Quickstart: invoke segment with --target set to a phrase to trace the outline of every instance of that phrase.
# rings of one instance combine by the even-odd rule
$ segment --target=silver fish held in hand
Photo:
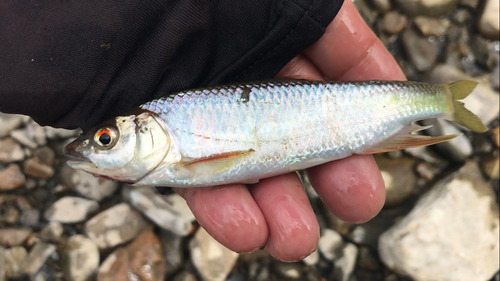
[[[437,117],[453,121],[475,132],[483,132],[487,130],[478,117],[468,110],[459,101],[471,93],[478,83],[470,81],[462,81],[450,84],[433,85],[415,82],[383,81],[349,82],[289,81],[276,81],[237,84],[184,91],[168,97],[157,99],[140,106],[138,113],[117,117],[85,132],[65,148],[65,152],[72,160],[68,161],[69,166],[101,177],[138,185],[149,185],[187,188],[212,186],[234,183],[254,184],[261,179],[308,168],[355,154],[368,154],[434,144],[452,139],[458,135],[431,137],[413,133],[427,128],[414,124],[414,121]]]

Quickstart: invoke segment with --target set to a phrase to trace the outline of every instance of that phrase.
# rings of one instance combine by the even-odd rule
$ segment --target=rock
[[[47,142],[44,128],[31,119],[26,125],[29,137],[36,142],[38,146],[43,146],[47,144]]]
[[[11,248],[6,251],[5,260],[5,269],[7,278],[16,279],[23,277],[24,272],[22,268],[22,265],[28,254],[25,248],[21,246],[16,246]]]
[[[22,265],[22,269],[27,275],[31,276],[35,276],[50,256],[55,253],[56,249],[55,245],[40,242],[35,244],[31,250],[29,254],[24,261]]]
[[[465,9],[459,9],[455,11],[452,18],[454,22],[459,24],[463,25],[469,22],[471,17],[470,12]]]
[[[389,0],[371,0],[372,4],[373,5],[377,8],[376,9],[383,13],[387,12],[392,9],[391,1]]]
[[[320,253],[328,260],[334,260],[337,256],[338,250],[342,247],[344,243],[342,237],[337,232],[330,229],[324,229],[319,240],[318,247]]]
[[[120,203],[98,214],[89,220],[85,225],[84,230],[88,237],[94,241],[98,245],[100,249],[107,249],[122,244],[131,240],[137,236],[143,230],[148,227],[147,223],[138,212],[133,209],[127,203]]]
[[[497,64],[490,76],[490,80],[491,88],[497,91],[499,91],[500,85],[500,64]]]
[[[91,280],[97,270],[99,263],[99,250],[96,244],[89,239],[82,235],[74,235],[69,238],[62,251],[62,270],[67,281],[84,281]]]
[[[38,272],[33,278],[32,276],[32,280],[37,281],[48,281],[59,280],[63,280],[63,279],[59,271],[53,266],[47,265],[43,265]]]
[[[356,7],[356,8],[363,19],[367,24],[369,26],[373,26],[377,18],[378,14],[378,12],[368,6],[365,0],[355,0],[357,1],[352,1]]]
[[[184,261],[183,246],[183,237],[174,234],[163,229],[160,233],[160,241],[162,246],[163,254],[163,258],[165,262],[166,268],[166,275],[168,276],[175,272],[182,266]]]
[[[30,227],[36,227],[39,223],[40,215],[40,211],[37,209],[29,209],[23,211],[19,219],[19,224],[23,226]]]
[[[417,186],[417,179],[413,171],[414,160],[406,158],[390,159],[379,154],[374,156],[383,177],[386,189],[386,206],[397,206],[406,200],[415,190]]]
[[[32,233],[32,229],[28,228],[0,228],[0,245],[2,245],[8,247],[18,246],[22,244],[30,235]]]
[[[395,1],[398,5],[406,14],[414,16],[422,15],[427,16],[437,17],[447,15],[454,11],[457,5],[458,0],[397,0]]]
[[[11,138],[6,138],[2,140],[0,140],[0,162],[5,163],[10,163],[24,160],[24,152],[20,145],[13,139]]]
[[[491,138],[494,144],[498,147],[500,147],[500,127],[497,127],[491,130],[490,129]]]
[[[440,169],[427,162],[421,161],[423,162],[419,162],[416,166],[415,169],[418,175],[426,181],[430,181],[434,179],[436,175],[440,172]]]
[[[426,71],[431,69],[437,59],[438,55],[438,51],[436,46],[426,38],[419,37],[412,29],[408,29],[403,33],[402,38],[403,46],[407,55],[414,66],[418,71]]]
[[[20,168],[17,164],[11,164],[6,168],[0,171],[0,191],[6,191],[16,189],[24,185],[26,181],[26,179]]]
[[[470,95],[462,101],[470,111],[474,112],[481,120],[484,124],[488,124],[499,116],[500,108],[500,101],[499,94],[492,90],[489,85],[480,83]],[[461,71],[453,67],[446,65],[438,65],[424,78],[424,82],[439,84],[455,82],[461,80],[476,80]]]
[[[84,221],[88,215],[98,210],[100,205],[95,201],[77,197],[67,196],[58,200],[51,205],[44,214],[45,219],[49,221],[57,221],[63,223],[76,223]]]
[[[394,11],[392,11],[385,14],[382,20],[382,29],[388,33],[391,34],[397,34],[404,30],[406,28],[407,24],[407,20],[405,16]]]
[[[6,260],[5,256],[6,254],[6,250],[4,247],[0,246],[0,281],[5,281],[6,279],[6,269],[5,271],[6,265]]]
[[[478,22],[477,26],[479,30],[484,36],[494,40],[499,40],[500,34],[499,36],[500,30],[500,25],[499,21],[500,7],[499,1],[495,0],[486,0],[483,11]]]
[[[82,195],[93,200],[100,201],[107,197],[111,196],[118,189],[119,185],[118,183],[100,178],[97,178],[85,172],[75,170],[67,166],[63,166],[61,169],[60,179],[62,184],[66,185],[71,189],[76,191]]]
[[[294,263],[276,262],[274,265],[274,269],[278,274],[279,275],[286,280],[297,280],[301,278],[303,273],[302,271],[303,271],[299,263]]]
[[[16,140],[23,145],[29,148],[34,149],[38,147],[38,144],[30,137],[27,129],[25,128],[21,129],[19,129],[12,131],[11,130],[10,136],[14,139]]]
[[[452,124],[448,121],[441,119],[427,119],[422,121],[425,126],[433,126],[425,131],[431,136],[437,136],[457,134],[460,135],[455,138],[449,141],[437,144],[434,147],[440,151],[442,155],[446,156],[446,159],[448,159],[458,163],[463,162],[472,155],[473,151],[472,145],[469,139],[459,130]]]
[[[77,136],[78,135],[80,130],[70,130],[58,128],[54,128],[49,126],[45,126],[44,128],[45,134],[48,139],[65,139]]]
[[[476,9],[480,0],[460,0],[460,4],[468,7],[474,9]]]
[[[379,239],[379,251],[382,261],[391,269],[409,276],[418,281],[423,280],[488,280],[499,269],[499,216],[495,196],[487,183],[483,180],[475,163],[469,162],[456,173],[435,185],[432,190],[419,200],[414,208],[409,214],[388,230]]]
[[[320,258],[319,252],[318,249],[315,249],[311,254],[302,260],[307,266],[313,266],[317,264],[319,262]]]
[[[29,176],[39,179],[47,179],[51,178],[54,174],[55,172],[53,167],[49,166],[36,157],[33,157],[29,159],[24,163],[24,172]]]
[[[50,241],[56,241],[60,239],[64,231],[63,227],[61,223],[56,221],[51,221],[43,228],[42,229],[39,235],[39,238]]]
[[[162,228],[170,231],[178,235],[184,236],[190,233],[192,225],[190,221],[181,216],[172,205],[165,201],[157,192],[153,187],[140,187],[126,186],[123,190],[123,196],[129,203],[157,225]]]
[[[484,172],[488,177],[489,179],[494,180],[498,180],[499,178],[500,163],[500,159],[498,156],[488,155],[488,156],[484,158],[481,162],[481,167]]]
[[[197,281],[197,278],[192,274],[186,271],[182,271],[182,272],[178,274],[174,277],[173,281]]]
[[[208,234],[203,228],[199,228],[192,240],[190,241],[189,246],[192,261],[203,281],[222,281],[226,279],[233,267],[239,255],[239,254],[232,251],[223,246]]]
[[[38,158],[41,162],[49,166],[53,167],[55,162],[55,154],[53,150],[46,146],[35,149],[33,156]]]
[[[376,271],[380,270],[381,266],[380,263],[376,257],[371,251],[368,247],[359,247],[359,251],[357,265],[360,268],[365,270]]]
[[[16,129],[20,126],[22,125],[24,116],[15,114],[9,114],[1,113],[0,111],[0,125],[1,123],[0,130],[0,139],[6,137],[12,130]]]
[[[18,220],[19,216],[19,212],[14,206],[10,205],[1,205],[0,203],[0,222],[6,223],[9,224],[16,224]]]
[[[165,265],[162,259],[162,252],[159,240],[151,230],[147,230],[137,237],[127,248],[121,247],[116,250],[104,261],[99,269],[97,281],[118,280],[141,280],[146,281],[165,280],[165,274],[166,270]]]
[[[334,266],[334,272],[335,280],[346,281],[350,280],[355,264],[356,264],[357,254],[358,251],[356,246],[351,243],[346,243],[342,248],[339,257],[335,259]]]
[[[434,36],[438,37],[446,35],[449,24],[449,22],[442,21],[437,19],[425,17],[426,16],[419,16],[414,19],[414,22],[418,28],[422,33],[425,36]]]
[[[187,204],[186,200],[176,193],[174,193],[163,197],[172,207],[174,209],[186,220],[192,222],[194,222],[196,219],[191,211],[191,210]]]

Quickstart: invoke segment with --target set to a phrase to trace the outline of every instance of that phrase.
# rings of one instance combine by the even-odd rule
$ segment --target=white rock
[[[487,0],[482,13],[478,22],[478,28],[481,33],[485,36],[489,38],[494,40],[498,40],[500,35],[499,36],[500,30],[500,21],[499,17],[500,13],[500,2],[497,0]]]
[[[22,270],[27,274],[33,278],[36,274],[42,267],[50,256],[55,253],[56,249],[55,245],[44,243],[37,243],[31,250],[29,254],[22,264]]]
[[[52,221],[57,221],[63,223],[77,223],[85,220],[88,215],[98,210],[100,205],[95,201],[77,197],[67,196],[58,200],[51,205],[47,210],[44,215],[45,219]]]
[[[333,230],[329,229],[324,229],[319,240],[318,247],[320,252],[326,259],[330,260],[334,260],[337,256],[336,252],[342,247],[344,243],[342,238],[340,234]]]
[[[5,281],[6,279],[6,269],[5,271],[6,265],[6,260],[5,256],[6,254],[6,250],[4,247],[0,246],[0,281]]]
[[[343,281],[349,281],[355,266],[358,250],[354,244],[350,243],[346,243],[343,247],[341,252],[341,256],[335,260],[334,265],[334,275],[336,278],[336,280]]]
[[[402,10],[404,10],[406,14],[413,15],[441,16],[449,14],[454,11],[457,4],[459,0],[396,0],[396,2]]]
[[[56,221],[51,221],[44,227],[43,228],[40,233],[39,236],[41,239],[50,240],[54,241],[60,239],[64,231],[63,227],[61,223]]]
[[[44,128],[45,134],[48,139],[64,139],[76,136],[80,130],[70,130],[58,128],[54,128],[49,126],[46,126],[42,128]]]
[[[191,241],[189,245],[191,256],[193,263],[201,277],[205,281],[224,281],[232,269],[239,255],[239,254],[228,249],[222,245],[208,234],[201,226]]]
[[[24,151],[21,147],[14,139],[10,138],[6,138],[4,139],[0,139],[0,162],[4,163],[8,163],[20,161],[24,159],[25,157]]]
[[[85,281],[90,280],[96,272],[99,265],[99,250],[96,244],[91,240],[82,235],[74,235],[69,238],[63,250],[62,261],[62,270],[67,281]]]
[[[23,145],[29,148],[34,149],[38,147],[38,144],[29,136],[28,131],[26,128],[22,128],[24,129],[20,129],[14,130],[10,132],[10,136],[16,140]]]
[[[138,212],[134,210],[131,206],[126,203],[120,203],[98,214],[89,220],[85,225],[84,230],[88,237],[94,241],[98,245],[100,249],[107,249],[122,244],[131,240],[137,236],[142,231],[148,227],[147,223]]]
[[[60,178],[62,183],[71,189],[76,191],[80,194],[88,198],[98,201],[110,196],[115,193],[119,186],[119,183],[99,178],[97,178],[92,175],[85,172],[73,169],[67,166],[63,166],[61,170]]]
[[[21,246],[14,246],[16,247],[9,248],[6,253],[5,258],[6,258],[5,267],[7,273],[7,277],[15,279],[22,277],[23,273],[22,265],[28,254],[25,248]]]
[[[191,221],[186,219],[176,210],[174,206],[170,204],[160,196],[154,187],[140,187],[126,186],[123,190],[123,196],[129,203],[157,225],[178,235],[185,236],[191,231]]]
[[[18,128],[23,122],[23,117],[25,116],[14,114],[9,114],[1,113],[0,111],[0,138],[4,138],[6,136],[13,130]]]
[[[302,260],[305,264],[309,266],[313,266],[317,264],[319,262],[320,258],[319,252],[318,249],[315,249],[311,254]]]
[[[380,170],[386,187],[386,206],[395,206],[401,203],[409,197],[413,193],[417,186],[417,178],[413,171],[414,161],[405,157],[393,159],[388,158],[381,154],[375,155],[375,159]]]
[[[379,251],[382,261],[390,268],[396,271],[409,276],[418,281],[449,281],[489,280],[499,268],[499,218],[498,207],[495,202],[495,196],[488,185],[483,179],[476,165],[472,163],[468,163],[457,173],[439,183],[429,192],[419,200],[415,207],[409,214],[383,234],[379,240]]]

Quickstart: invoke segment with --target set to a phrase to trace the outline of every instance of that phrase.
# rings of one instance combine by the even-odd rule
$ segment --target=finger
[[[188,205],[202,227],[215,239],[228,248],[236,252],[250,252],[256,250],[265,246],[268,239],[268,230],[266,222],[262,213],[246,187],[242,185],[232,185],[209,188],[198,188],[186,189],[178,188],[174,190],[183,197],[184,197]]]
[[[371,155],[355,155],[341,160],[332,162],[309,169],[308,173],[311,183],[322,200],[332,213],[342,220],[349,222],[356,223],[364,222],[374,217],[382,209],[385,199],[385,188],[384,183],[374,159]]]
[[[313,211],[299,179],[296,174],[288,174],[280,176],[262,180],[250,188],[252,195],[259,206],[268,224],[269,232],[269,240],[266,248],[272,256],[280,260],[289,262],[301,260],[307,256],[316,248],[319,238],[319,226]]]
[[[345,1],[337,16],[327,28],[324,34],[317,42],[307,49],[304,53],[323,74],[330,79],[335,80],[351,81],[360,80],[405,80],[404,75],[400,69],[392,56],[381,42],[364,22],[351,1]]]
[[[282,78],[286,78],[303,79],[316,81],[317,80],[323,80],[323,76],[320,71],[316,68],[308,58],[301,54],[295,57],[282,68],[275,77]]]

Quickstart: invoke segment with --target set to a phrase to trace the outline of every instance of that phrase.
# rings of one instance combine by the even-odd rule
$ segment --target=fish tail
[[[465,107],[463,103],[459,101],[465,98],[474,90],[478,83],[474,81],[460,81],[455,83],[447,84],[441,84],[444,88],[449,100],[451,104],[450,105],[453,109],[452,111],[453,113],[447,116],[444,116],[445,119],[455,122],[467,128],[472,131],[481,133],[487,131],[488,129],[476,115],[467,109]]]

